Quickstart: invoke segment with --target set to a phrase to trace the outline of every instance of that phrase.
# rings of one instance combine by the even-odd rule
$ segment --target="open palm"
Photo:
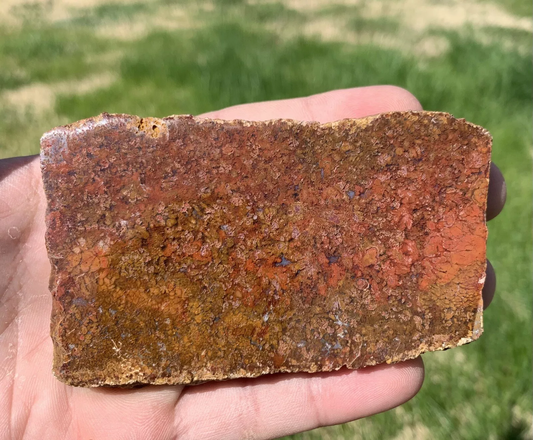
[[[389,409],[406,401],[416,394],[422,384],[424,373],[421,358],[399,364],[371,367],[358,371],[343,370],[327,374],[282,374],[189,387],[177,386],[148,386],[137,389],[92,389],[69,387],[52,376],[52,344],[49,333],[52,300],[47,286],[50,270],[44,241],[46,204],[43,191],[38,156],[0,160],[0,356],[0,437],[37,439],[153,439],[188,438],[197,439],[272,438],[325,425],[341,423]],[[359,117],[393,110],[421,110],[419,102],[405,90],[386,86],[335,91],[306,98],[237,106],[204,116],[226,119],[260,120],[278,118],[325,121]],[[492,167],[487,218],[492,218],[503,208],[505,188],[500,172]],[[488,305],[494,291],[494,275],[490,267],[484,294]]]

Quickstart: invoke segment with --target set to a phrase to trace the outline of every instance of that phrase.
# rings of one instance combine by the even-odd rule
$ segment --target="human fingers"
[[[323,426],[342,423],[385,411],[401,404],[413,397],[421,387],[425,375],[421,358],[392,365],[382,365],[353,371],[345,369],[330,373],[310,374],[280,374],[261,377],[253,380],[243,379],[218,384],[214,383],[186,388],[176,408],[178,437],[185,439],[223,439],[246,438],[263,439],[274,438]]]
[[[506,197],[507,193],[506,188],[506,184],[503,175],[497,166],[491,162],[487,206],[486,217],[487,221],[494,219],[502,211],[506,201]],[[483,297],[484,310],[488,307],[494,298],[496,287],[496,276],[495,271],[489,260],[487,260],[486,278],[482,293]]]
[[[505,180],[499,168],[493,163],[491,163],[489,181],[489,186],[487,204],[487,211],[486,216],[488,221],[494,218],[502,211],[505,204],[507,193]]]
[[[336,90],[307,97],[238,105],[221,110],[203,114],[199,117],[225,119],[267,120],[281,118],[308,121],[329,122],[347,118],[358,118],[380,113],[392,111],[422,110],[422,106],[414,96],[405,89],[394,86],[384,85],[386,86],[374,86]]]
[[[488,307],[492,301],[494,297],[496,288],[496,277],[494,269],[492,265],[488,259],[487,261],[486,278],[485,283],[482,290],[483,302],[484,310]]]

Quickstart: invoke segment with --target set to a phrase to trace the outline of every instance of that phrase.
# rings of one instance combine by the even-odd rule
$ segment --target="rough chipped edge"
[[[450,343],[438,345],[432,344],[421,344],[418,348],[406,353],[401,357],[393,357],[382,362],[370,361],[365,365],[353,368],[347,363],[328,369],[322,369],[316,364],[305,369],[297,368],[285,368],[265,367],[263,372],[244,375],[240,372],[230,373],[223,376],[210,373],[209,370],[181,375],[181,380],[177,377],[158,377],[151,381],[145,380],[145,374],[139,374],[139,369],[131,365],[129,370],[125,370],[120,374],[124,376],[137,374],[139,375],[126,381],[107,379],[95,378],[89,382],[85,380],[76,380],[73,374],[65,378],[54,369],[53,373],[58,380],[71,386],[91,388],[103,387],[130,388],[137,385],[181,385],[192,386],[214,381],[219,382],[237,379],[254,379],[262,376],[282,373],[294,374],[305,373],[309,374],[320,373],[330,373],[345,368],[349,370],[358,370],[379,365],[390,365],[414,359],[425,353],[442,351],[464,345],[477,339],[471,334],[467,337],[463,337],[456,343]],[[83,377],[83,373],[78,372],[77,376]]]
[[[139,369],[130,363],[117,365],[122,371],[118,374],[123,377],[133,375],[133,379],[121,380],[116,378],[104,379],[96,377],[89,381],[75,378],[84,376],[84,372],[77,371],[75,375],[62,376],[54,365],[53,374],[58,380],[71,386],[91,388],[106,387],[127,388],[142,384],[147,385],[183,385],[192,386],[214,381],[219,382],[237,379],[252,379],[262,376],[281,373],[287,373],[291,374],[302,373],[312,374],[317,373],[327,373],[337,371],[343,368],[350,370],[359,370],[378,365],[389,365],[414,359],[425,353],[444,351],[453,348],[468,344],[479,338],[482,332],[483,307],[482,302],[477,310],[473,329],[468,331],[467,335],[462,337],[457,342],[440,343],[434,340],[430,343],[422,343],[416,348],[404,353],[400,356],[394,355],[382,362],[370,361],[365,365],[357,367],[351,367],[349,363],[344,363],[331,369],[322,369],[318,364],[314,364],[304,369],[300,368],[266,366],[262,372],[243,375],[241,371],[222,375],[213,374],[207,368],[203,371],[199,370],[195,373],[185,373],[172,377],[157,377],[152,380],[146,380],[146,375],[142,374]],[[476,331],[476,325],[481,325],[481,331]]]
[[[359,118],[345,118],[334,121],[323,123],[315,121],[304,121],[292,119],[271,119],[259,121],[242,119],[233,119],[205,118],[188,114],[176,115],[172,115],[162,118],[147,117],[143,118],[135,115],[116,113],[101,113],[100,115],[85,119],[80,120],[70,124],[59,126],[43,134],[41,138],[41,146],[49,138],[53,137],[66,132],[82,133],[102,125],[111,120],[128,120],[140,124],[144,121],[150,121],[158,124],[165,125],[167,120],[192,120],[200,124],[209,123],[249,126],[260,124],[268,125],[279,122],[284,122],[292,124],[318,126],[324,128],[335,127],[348,121],[354,122],[363,127],[375,120],[396,115],[403,115],[443,117],[447,119],[453,119],[479,130],[482,135],[489,136],[492,144],[492,137],[487,129],[483,127],[470,122],[462,118],[457,118],[448,112],[428,111],[395,111],[380,113]]]
[[[323,123],[315,121],[303,121],[292,119],[272,119],[261,121],[253,121],[242,119],[217,119],[205,118],[188,114],[178,115],[172,115],[162,118],[147,117],[143,118],[135,115],[116,113],[102,113],[97,116],[85,119],[69,124],[57,127],[43,134],[40,140],[40,163],[42,171],[51,161],[51,157],[55,157],[57,147],[62,151],[68,149],[68,140],[70,136],[80,135],[95,128],[102,126],[111,121],[121,122],[137,133],[143,133],[154,138],[163,137],[168,137],[168,126],[167,121],[174,120],[190,120],[201,125],[212,124],[239,126],[247,127],[257,125],[270,125],[282,122],[289,125],[312,126],[323,129],[334,128],[347,123],[356,123],[351,128],[364,128],[372,123],[381,119],[386,119],[396,115],[415,116],[429,116],[451,121],[452,120],[462,123],[478,131],[480,136],[488,137],[490,149],[493,139],[489,131],[483,127],[470,122],[462,118],[457,118],[448,112],[426,111],[391,111],[359,118],[346,118],[334,121]],[[489,155],[489,168],[490,166],[490,153]]]

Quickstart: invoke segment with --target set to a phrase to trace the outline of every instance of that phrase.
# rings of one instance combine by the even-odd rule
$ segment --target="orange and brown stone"
[[[356,120],[346,120],[325,124],[279,120],[263,122],[207,120],[181,116],[158,119],[106,114],[47,132],[42,138],[41,163],[48,205],[46,242],[52,266],[50,285],[53,297],[51,331],[54,344],[54,372],[59,379],[71,385],[185,384],[282,372],[312,372],[361,367],[413,358],[426,351],[440,350],[476,340],[482,332],[482,296],[487,232],[485,218],[491,145],[490,135],[482,128],[440,112],[397,112]]]

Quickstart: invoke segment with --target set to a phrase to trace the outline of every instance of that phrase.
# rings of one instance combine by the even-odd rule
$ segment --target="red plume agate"
[[[78,386],[149,384],[186,384],[282,372],[316,372],[402,361],[428,351],[447,349],[477,339],[482,331],[482,289],[485,276],[487,228],[485,223],[491,144],[487,130],[441,112],[398,112],[325,124],[279,120],[261,122],[206,120],[181,115],[160,119],[105,114],[50,131],[41,140],[41,166],[48,205],[46,241],[52,268],[50,287],[53,298],[51,333],[54,344],[54,373],[61,381]]]

